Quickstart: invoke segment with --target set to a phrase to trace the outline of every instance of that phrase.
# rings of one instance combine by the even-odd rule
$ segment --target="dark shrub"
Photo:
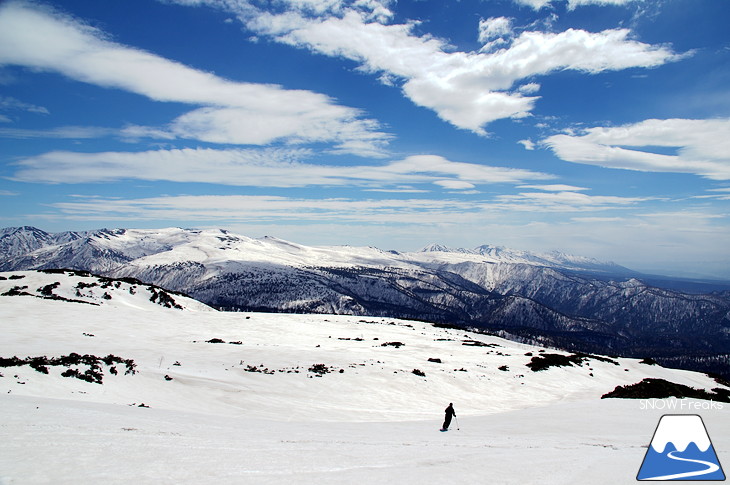
[[[683,398],[690,398],[719,401],[726,402],[730,402],[730,391],[718,388],[713,389],[714,393],[710,393],[704,390],[694,388],[684,385],[670,382],[663,379],[651,378],[647,378],[636,384],[622,386],[618,386],[612,391],[602,396],[602,399],[609,398],[648,399],[652,398],[661,399],[670,397]]]
[[[313,364],[308,370],[308,371],[316,374],[321,376],[322,375],[330,372],[330,369],[324,364]]]

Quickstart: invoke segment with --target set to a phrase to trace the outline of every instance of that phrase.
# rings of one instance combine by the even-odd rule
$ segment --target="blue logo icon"
[[[692,480],[722,481],[726,478],[703,422],[699,415],[664,415],[660,420],[647,451],[637,477],[639,481]]]

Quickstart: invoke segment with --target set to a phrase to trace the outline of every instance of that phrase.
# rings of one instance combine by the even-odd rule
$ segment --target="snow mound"
[[[116,307],[153,308],[160,307],[170,309],[200,311],[214,311],[211,307],[179,293],[166,290],[131,278],[115,279],[93,275],[87,272],[70,270],[37,270],[0,273],[0,297],[29,297],[75,303]]]

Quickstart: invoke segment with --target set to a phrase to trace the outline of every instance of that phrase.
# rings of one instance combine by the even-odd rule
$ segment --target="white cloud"
[[[518,90],[520,93],[527,94],[533,94],[540,90],[540,84],[536,83],[529,83],[519,87]]]
[[[448,189],[457,190],[474,189],[475,185],[471,183],[463,181],[457,180],[438,180],[433,182],[435,184]]]
[[[567,0],[568,5],[568,9],[572,10],[580,6],[593,5],[601,5],[599,6],[614,5],[621,6],[636,2],[642,2],[645,0]],[[536,10],[539,10],[549,5],[557,3],[564,3],[566,0],[515,0],[516,3],[530,7]]]
[[[502,39],[505,37],[511,37],[513,34],[513,30],[512,19],[505,17],[492,17],[487,19],[483,19],[479,21],[478,30],[478,39],[480,43],[485,44],[496,39]]]
[[[19,195],[19,193],[11,191],[5,190],[0,190],[0,196],[15,196]]]
[[[97,138],[112,135],[118,133],[118,130],[100,127],[68,126],[42,130],[11,128],[0,128],[0,137],[22,139],[45,138],[76,139],[82,139]]]
[[[465,189],[479,184],[516,183],[554,178],[547,174],[532,171],[451,161],[435,155],[419,155],[380,165],[359,165],[342,166],[311,164],[302,162],[311,152],[303,149],[234,149],[224,150],[202,149],[179,149],[136,152],[83,153],[56,151],[20,160],[13,180],[43,183],[73,183],[106,182],[126,179],[157,180],[210,183],[241,186],[280,187],[329,186],[358,186],[379,188],[407,184],[436,184],[443,187]]]
[[[4,97],[0,96],[0,110],[5,111],[16,110],[25,111],[33,113],[44,114],[50,114],[47,108],[23,102],[15,98],[11,97]]]
[[[486,52],[457,52],[444,41],[427,35],[419,36],[414,33],[415,23],[389,24],[374,21],[358,10],[345,8],[340,15],[328,15],[312,18],[292,10],[281,13],[247,9],[238,15],[245,25],[259,35],[271,37],[280,42],[330,56],[347,58],[360,63],[361,70],[379,75],[390,84],[401,79],[403,93],[416,104],[433,110],[444,120],[458,127],[486,135],[484,126],[493,120],[528,116],[537,98],[523,95],[537,92],[538,83],[529,83],[519,88],[514,88],[518,81],[566,69],[590,73],[638,67],[653,67],[681,58],[665,46],[652,46],[631,39],[629,29],[616,29],[595,33],[573,29],[558,33],[526,31],[515,37],[508,19],[496,18],[480,21],[481,37],[485,40],[499,35],[504,47]]]
[[[325,199],[313,199],[272,196],[227,196],[202,195],[198,196],[168,196],[138,199],[119,199],[99,197],[77,197],[74,201],[51,204],[67,218],[90,220],[175,220],[198,221],[224,221],[228,224],[242,223],[293,222],[307,221],[312,222],[334,221],[341,223],[354,222],[380,224],[431,224],[464,220],[483,209],[478,205],[462,201],[422,199],[362,200],[341,198]]]
[[[469,246],[493,244],[538,251],[555,249],[617,262],[638,270],[664,270],[704,272],[726,277],[730,267],[726,247],[730,233],[724,221],[698,211],[654,213],[643,215],[624,210],[619,214],[575,210],[567,213],[569,219],[561,218],[558,213],[541,212],[539,223],[526,211],[512,210],[509,204],[499,202],[420,199],[360,200],[349,198],[323,199],[265,196],[167,196],[132,199],[104,197],[75,197],[70,201],[51,204],[53,212],[35,216],[47,220],[98,221],[98,225],[161,223],[233,228],[246,235],[271,234],[307,244],[321,245],[354,243],[403,250],[406,243],[414,249],[434,241],[450,245]],[[620,201],[618,208],[641,206],[641,202]],[[525,201],[523,205],[529,204],[538,209],[544,201]],[[616,200],[603,200],[593,206],[605,207]]]
[[[561,184],[552,184],[548,185],[521,185],[517,188],[524,189],[529,189],[542,190],[550,192],[570,192],[583,191],[590,190],[587,188],[574,186]]]
[[[203,106],[173,121],[166,130],[176,136],[223,143],[266,144],[275,141],[300,142],[332,142],[344,149],[352,142],[368,147],[369,153],[381,153],[390,136],[380,132],[376,121],[363,118],[359,110],[339,105],[325,95],[303,90],[286,90],[281,86],[230,81],[147,52],[109,41],[102,32],[64,15],[27,3],[10,1],[0,7],[0,64],[18,65],[60,73],[72,79],[105,87],[121,89],[142,95],[156,101],[177,102]]]
[[[631,3],[640,3],[646,0],[568,0],[568,5],[569,9],[573,9],[580,6],[591,5],[598,5],[602,6],[611,5],[620,6],[627,5]]]
[[[607,196],[595,196],[569,191],[559,191],[557,192],[548,192],[522,193],[514,195],[502,195],[495,197],[500,203],[502,209],[514,211],[545,212],[558,212],[562,213],[571,212],[601,211],[631,207],[643,202],[651,200],[651,198]]]
[[[520,140],[516,143],[523,145],[526,150],[531,151],[535,149],[535,143],[528,139],[523,139],[525,140]]]
[[[576,134],[565,134],[555,135],[542,140],[543,144],[551,148],[556,156],[566,161],[611,168],[650,172],[664,172],[691,173],[715,180],[730,180],[730,118],[702,120],[674,119],[660,120],[654,119],[617,127],[596,127],[583,130]],[[664,153],[668,148],[677,153]]]

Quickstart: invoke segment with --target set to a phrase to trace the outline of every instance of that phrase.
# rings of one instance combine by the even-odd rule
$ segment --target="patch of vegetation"
[[[46,374],[50,373],[48,367],[58,366],[67,367],[68,369],[60,374],[64,377],[74,377],[89,382],[102,384],[103,380],[103,374],[102,363],[110,367],[110,373],[117,374],[114,364],[123,364],[127,367],[125,374],[136,374],[136,365],[132,359],[126,359],[110,354],[105,357],[99,357],[89,354],[81,355],[76,353],[72,353],[66,356],[48,358],[47,356],[29,357],[21,359],[16,356],[9,358],[0,357],[0,367],[18,367],[27,365],[37,371]],[[71,366],[87,366],[83,373],[77,368],[71,368]]]
[[[245,372],[260,373],[267,374],[271,375],[275,373],[275,371],[264,367],[263,364],[261,366],[257,366],[247,365],[247,367],[243,369]]]
[[[657,361],[651,358],[644,358],[644,359],[640,361],[641,364],[652,365],[658,365]]]
[[[167,292],[161,289],[159,291],[151,286],[150,290],[152,294],[150,301],[157,303],[167,308],[173,308],[182,310],[184,308],[176,302]]]
[[[405,344],[401,342],[396,341],[394,342],[386,342],[381,344],[382,347],[392,346],[396,348],[400,348],[400,347],[405,345]]]
[[[206,343],[219,344],[223,344],[227,343],[233,345],[241,345],[244,343],[241,341],[236,341],[226,342],[225,340],[218,338],[213,338],[204,342]],[[193,341],[194,343],[198,343],[200,341]]]
[[[426,374],[420,370],[418,369],[413,369],[412,372],[414,374],[421,377],[426,377]]]
[[[49,297],[54,297],[53,290],[59,287],[60,286],[60,282],[55,282],[47,285],[37,289],[37,290],[41,295]]]
[[[442,361],[440,358],[430,358],[429,357],[428,362],[439,363],[439,364],[443,362]]]
[[[81,281],[77,283],[76,288],[80,290],[81,289],[90,288],[98,286],[99,285],[95,282],[90,283],[86,283],[82,281]]]
[[[507,365],[503,365],[499,367],[498,366],[498,370],[503,371],[509,371],[509,367]]]
[[[541,353],[541,355],[532,357],[530,363],[525,365],[535,372],[543,370],[552,367],[571,366],[576,365],[581,366],[586,360],[596,360],[619,365],[619,362],[607,357],[600,356],[582,353],[576,353],[571,355],[567,355],[546,353]]]
[[[26,286],[15,286],[10,289],[4,293],[3,292],[0,296],[35,296],[25,291],[23,291],[28,289],[28,287]]]
[[[97,303],[89,302],[82,300],[78,300],[70,299],[54,294],[53,290],[61,284],[57,282],[37,289],[40,295],[38,295],[27,292],[28,286],[15,286],[1,295],[0,296],[30,296],[45,299],[57,300],[69,302],[89,304],[97,306],[99,305]],[[77,296],[81,296],[78,289],[76,291]]]
[[[462,341],[462,345],[466,346],[485,347],[499,347],[499,345],[492,343],[486,343],[481,341],[469,339]]]
[[[537,372],[553,367],[573,366],[574,364],[579,365],[586,359],[578,354],[569,355],[555,354],[549,354],[547,353],[540,356],[532,356],[530,363],[526,364],[532,371]]]
[[[612,357],[605,357],[597,355],[591,354],[578,353],[575,355],[579,355],[584,357],[587,359],[597,360],[603,362],[610,363],[614,365],[619,366],[620,364],[619,362],[614,359],[619,358],[614,356]]]
[[[651,399],[649,398],[661,399],[670,397],[683,398],[690,398],[726,402],[730,402],[730,391],[726,389],[716,388],[712,389],[712,393],[705,390],[693,388],[688,386],[667,381],[663,379],[653,378],[647,378],[638,383],[624,386],[618,386],[612,391],[602,396],[602,399],[609,398],[644,399]]]
[[[71,269],[63,268],[49,268],[47,269],[40,269],[35,271],[40,273],[51,274],[68,274],[73,276],[86,277],[90,277],[95,275],[87,271]]]
[[[17,280],[25,278],[25,275],[18,275],[14,274],[10,276],[7,278],[10,280]]]
[[[310,367],[309,366],[308,372],[314,373],[315,374],[321,377],[323,375],[329,373],[331,369],[327,366],[324,364],[315,364]]]

